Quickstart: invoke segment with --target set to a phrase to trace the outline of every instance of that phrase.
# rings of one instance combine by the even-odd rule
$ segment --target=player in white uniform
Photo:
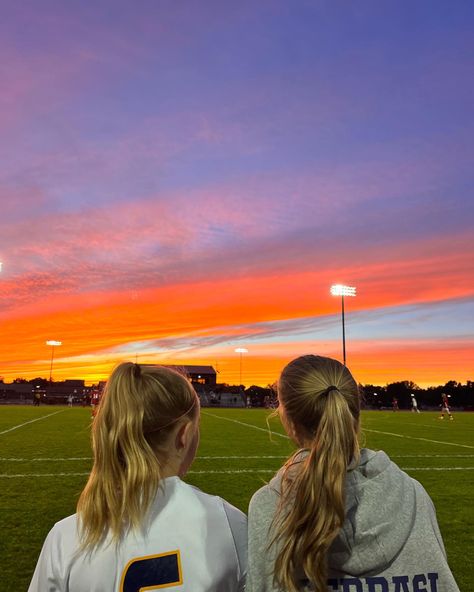
[[[416,399],[414,394],[412,392],[411,397],[411,406],[412,404],[411,411],[413,412],[420,413],[420,411],[418,408],[417,400]]]
[[[124,363],[118,366],[110,377],[93,426],[94,465],[88,482],[79,500],[77,513],[57,523],[46,537],[28,592],[128,592],[172,588],[177,592],[239,592],[243,590],[247,563],[247,521],[244,514],[220,498],[206,494],[181,480],[194,459],[199,441],[199,400],[187,378],[167,368]]]

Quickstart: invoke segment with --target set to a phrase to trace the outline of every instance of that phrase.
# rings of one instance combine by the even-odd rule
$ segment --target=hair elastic
[[[332,385],[325,389],[322,394],[324,395],[328,395],[330,392],[334,390],[339,391],[339,388],[333,385]]]

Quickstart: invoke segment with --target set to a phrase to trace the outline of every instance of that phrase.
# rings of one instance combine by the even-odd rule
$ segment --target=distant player
[[[168,368],[124,363],[114,370],[107,384],[92,430],[94,462],[90,476],[78,502],[77,513],[57,523],[46,537],[28,592],[128,592],[142,590],[175,589],[181,592],[243,592],[247,561],[247,521],[245,515],[222,499],[205,493],[182,480],[194,459],[199,441],[199,400],[190,382],[183,376]]]
[[[441,414],[439,419],[444,419],[445,412],[448,415],[450,420],[454,419],[450,411],[449,406],[449,401],[448,396],[446,393],[442,393],[441,398],[442,398],[441,409]]]
[[[420,411],[418,408],[417,401],[414,394],[412,392],[411,397],[411,411],[413,412],[420,413]]]
[[[396,397],[393,397],[392,400],[392,409],[395,413],[395,411],[399,411],[398,400]]]
[[[94,390],[91,399],[91,413],[93,418],[96,416],[98,409],[100,401],[100,397],[99,392],[96,390]]]

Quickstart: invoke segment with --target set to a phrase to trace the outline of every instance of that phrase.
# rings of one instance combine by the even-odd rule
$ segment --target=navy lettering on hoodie
[[[438,592],[437,582],[438,580],[438,573],[428,573],[426,574],[416,574],[411,579],[408,575],[392,576],[389,580],[381,576],[363,578],[365,579],[353,578],[328,579],[327,584],[330,589],[337,592],[434,592]]]
[[[437,582],[438,578],[438,573],[428,573],[427,576],[430,583],[430,592],[438,592]]]
[[[425,575],[423,574],[418,574],[414,576],[413,581],[413,592],[437,592],[437,585],[438,573],[429,573]],[[429,583],[429,587],[425,586]],[[425,587],[420,587],[421,584]]]
[[[428,592],[427,588],[425,587],[421,588],[420,585],[422,584],[426,584],[427,582],[426,576],[423,574],[418,574],[414,576],[413,581],[413,592]]]
[[[367,577],[366,580],[367,588],[367,592],[389,592],[389,588],[388,583],[385,577]]]
[[[344,578],[342,581],[343,588],[343,592],[364,592],[363,589],[361,580],[357,578]]]
[[[410,590],[408,586],[409,580],[408,576],[404,575],[405,576],[394,576],[392,577],[392,581],[395,585],[395,587],[394,592],[410,592]]]

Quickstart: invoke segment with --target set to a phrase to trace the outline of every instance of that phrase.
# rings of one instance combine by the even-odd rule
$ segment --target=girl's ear
[[[192,438],[193,434],[192,423],[191,421],[186,421],[180,425],[176,433],[175,440],[175,445],[177,452],[182,451],[188,447],[189,443]]]
[[[290,420],[285,412],[283,405],[280,404],[278,408],[279,417],[282,424],[288,436],[292,439],[294,443],[301,447],[303,444],[304,440],[298,432],[293,421]]]
[[[278,414],[281,422],[285,430],[289,436],[293,438],[294,434],[294,428],[293,423],[289,419],[286,414],[284,407],[280,404],[278,408]]]

